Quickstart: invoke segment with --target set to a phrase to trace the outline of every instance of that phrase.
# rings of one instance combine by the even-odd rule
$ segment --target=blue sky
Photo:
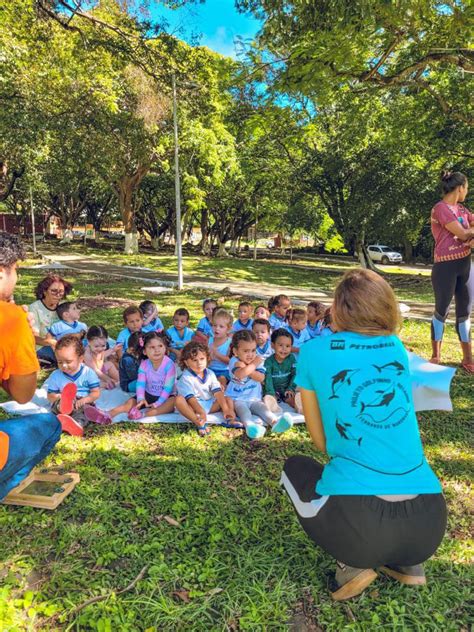
[[[155,19],[162,17],[166,19],[168,23],[167,31],[189,42],[205,45],[219,53],[227,56],[236,57],[240,49],[235,37],[240,37],[246,40],[252,40],[259,28],[259,22],[252,16],[238,13],[234,5],[234,0],[208,0],[203,4],[190,4],[178,10],[172,10],[157,6],[150,11]]]

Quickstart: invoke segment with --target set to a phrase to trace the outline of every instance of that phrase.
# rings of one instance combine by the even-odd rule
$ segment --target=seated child
[[[320,336],[324,337],[332,335],[334,332],[331,325],[332,325],[331,309],[332,308],[328,307],[325,312],[324,317],[321,324],[321,329]]]
[[[230,350],[232,356],[228,366],[231,379],[225,391],[226,398],[233,414],[235,412],[245,427],[247,436],[251,439],[262,438],[266,430],[265,426],[269,425],[274,433],[281,433],[292,427],[293,421],[290,415],[286,413],[278,419],[274,413],[268,409],[262,400],[262,383],[265,378],[265,371],[262,358],[256,354],[256,337],[252,331],[242,330],[233,334]],[[252,415],[258,416],[263,422],[257,423],[252,420]]]
[[[233,326],[232,331],[235,332],[243,330],[251,330],[253,321],[251,317],[253,312],[252,305],[248,301],[244,301],[239,304],[238,309],[238,319],[234,322]]]
[[[120,386],[123,391],[135,394],[136,392],[136,384],[138,376],[138,371],[141,359],[144,337],[141,332],[136,332],[131,334],[128,340],[128,348],[122,356],[119,363],[119,372]]]
[[[225,418],[229,420],[228,426],[241,427],[233,422],[235,417],[230,410],[219,383],[213,371],[207,368],[210,358],[209,348],[198,341],[192,341],[184,347],[179,361],[183,372],[177,384],[176,408],[180,414],[194,423],[199,436],[206,436],[210,431],[207,425],[207,414],[214,413],[222,410]]]
[[[212,319],[213,327],[213,334],[209,340],[209,350],[211,360],[208,367],[214,372],[221,386],[225,387],[230,378],[228,369],[229,359],[229,349],[231,341],[229,337],[232,327],[232,316],[228,311],[222,308],[218,308],[214,312]]]
[[[146,300],[139,304],[139,308],[143,315],[143,324],[142,329],[143,333],[147,333],[151,331],[161,331],[165,329],[162,322],[158,315],[158,311],[156,306],[154,302],[150,300]]]
[[[170,356],[174,361],[179,360],[182,350],[186,343],[192,340],[194,333],[188,326],[189,324],[189,313],[187,309],[183,308],[179,308],[174,312],[173,319],[173,326],[169,328],[166,332],[171,340],[170,348],[171,348]]]
[[[136,398],[131,398],[124,404],[107,412],[98,409],[86,411],[89,419],[98,423],[111,423],[112,417],[122,412],[128,412],[129,420],[137,420],[147,417],[174,412],[174,398],[173,394],[176,378],[176,367],[173,361],[167,355],[169,348],[169,339],[165,332],[149,332],[141,337],[141,358],[136,385]]]
[[[128,306],[123,313],[123,320],[125,327],[119,333],[117,339],[116,344],[119,349],[118,352],[120,358],[123,352],[128,348],[128,340],[131,334],[133,333],[142,331],[143,323],[143,315],[140,309],[135,306]]]
[[[119,372],[116,365],[110,359],[115,357],[115,349],[108,349],[108,332],[103,326],[91,326],[87,332],[87,340],[88,344],[85,349],[84,360],[85,365],[93,369],[99,378],[101,388],[112,389],[119,385]]]
[[[315,301],[310,301],[307,306],[307,319],[308,317],[306,328],[311,338],[313,338],[320,335],[322,328],[322,320],[326,311],[326,307],[323,303]]]
[[[292,352],[293,340],[292,334],[286,328],[280,328],[273,332],[271,338],[271,342],[274,354],[269,357],[265,360],[265,370],[264,395],[263,400],[271,411],[277,412],[281,410],[277,402],[284,402],[296,409],[295,396],[297,387],[295,383],[296,365],[296,358]]]
[[[87,330],[87,325],[79,320],[81,314],[76,302],[71,301],[69,302],[64,302],[58,305],[56,312],[60,320],[53,323],[47,331],[57,340],[59,340],[66,335],[74,335],[81,339],[84,337]]]
[[[282,327],[286,327],[287,323],[287,313],[291,306],[291,302],[288,296],[281,294],[268,299],[268,308],[270,312],[269,320],[272,331]]]
[[[265,360],[268,357],[273,354],[273,349],[271,344],[270,335],[271,330],[269,321],[262,318],[257,318],[253,321],[252,330],[256,337],[257,345],[257,354]]]
[[[59,340],[55,348],[55,354],[59,368],[52,373],[47,381],[47,398],[51,402],[53,412],[59,413],[58,418],[64,431],[72,435],[83,436],[83,428],[87,422],[83,411],[84,405],[93,403],[100,397],[99,379],[94,371],[89,367],[84,365],[84,348],[82,342],[75,335],[66,335]]]
[[[214,311],[217,307],[217,303],[214,299],[208,298],[203,301],[202,308],[205,315],[199,322],[196,331],[196,337],[202,338],[202,342],[206,341],[213,336],[212,321],[212,316]]]
[[[306,327],[307,323],[307,317],[306,310],[302,308],[294,308],[288,311],[288,322],[287,329],[292,334],[293,340],[292,353],[298,354],[302,344],[303,344],[311,339]]]
[[[266,305],[261,304],[256,307],[254,314],[254,318],[269,320],[270,314],[270,312]]]

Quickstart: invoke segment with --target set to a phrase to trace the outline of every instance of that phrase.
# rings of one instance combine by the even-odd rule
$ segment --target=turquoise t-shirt
[[[317,483],[316,490],[321,495],[376,495],[441,493],[441,485],[425,459],[413,402],[407,352],[397,336],[370,336],[347,332],[338,332],[329,337],[315,338],[301,347],[297,363],[296,384],[304,389],[315,391],[318,398],[330,461],[325,467],[321,480]]]

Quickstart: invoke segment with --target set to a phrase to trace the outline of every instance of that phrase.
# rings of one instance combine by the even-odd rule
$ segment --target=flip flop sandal
[[[84,406],[85,417],[90,421],[102,425],[108,425],[112,424],[112,418],[104,411],[102,411],[94,406],[88,405]]]
[[[243,429],[245,427],[244,426],[241,422],[226,420],[224,422],[220,422],[219,426],[220,425],[225,428],[239,429]]]
[[[343,601],[357,596],[365,590],[377,577],[377,573],[372,569],[364,569],[354,577],[342,585],[337,584],[335,581],[331,589],[331,596],[334,601]]]
[[[60,401],[59,406],[59,412],[62,414],[69,415],[73,411],[74,403],[77,393],[77,386],[72,382],[68,382],[61,393]]]
[[[474,374],[474,363],[462,363],[461,365],[465,372],[469,374]]]
[[[204,424],[201,426],[197,426],[196,431],[197,429],[197,432],[200,437],[204,437],[210,434],[210,430],[207,425],[208,424]]]
[[[64,414],[58,414],[57,417],[62,427],[62,431],[73,436],[83,436],[84,432],[83,427],[75,420],[71,416]]]

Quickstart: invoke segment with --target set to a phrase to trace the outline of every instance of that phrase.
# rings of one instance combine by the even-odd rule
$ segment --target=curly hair
[[[61,283],[64,288],[64,297],[66,297],[70,294],[73,289],[73,285],[58,275],[54,274],[49,274],[38,283],[35,290],[35,295],[38,300],[44,299],[45,294],[49,287],[55,283]]]
[[[211,361],[209,349],[207,345],[196,340],[192,340],[184,346],[181,355],[179,363],[182,370],[187,369],[186,360],[193,359],[197,356],[198,353],[204,353],[207,360],[207,365]]]
[[[25,255],[23,246],[20,241],[19,236],[7,233],[2,231],[0,234],[0,264],[2,267],[9,268],[13,266],[18,261],[24,259]]]
[[[237,349],[239,344],[241,341],[250,342],[256,342],[256,337],[253,331],[249,330],[239,330],[233,334],[228,354],[231,359],[234,354],[234,349]]]
[[[75,351],[78,356],[83,356],[85,351],[83,345],[81,341],[76,335],[69,334],[62,337],[57,343],[55,348],[55,352],[57,352],[64,348],[73,347]]]

